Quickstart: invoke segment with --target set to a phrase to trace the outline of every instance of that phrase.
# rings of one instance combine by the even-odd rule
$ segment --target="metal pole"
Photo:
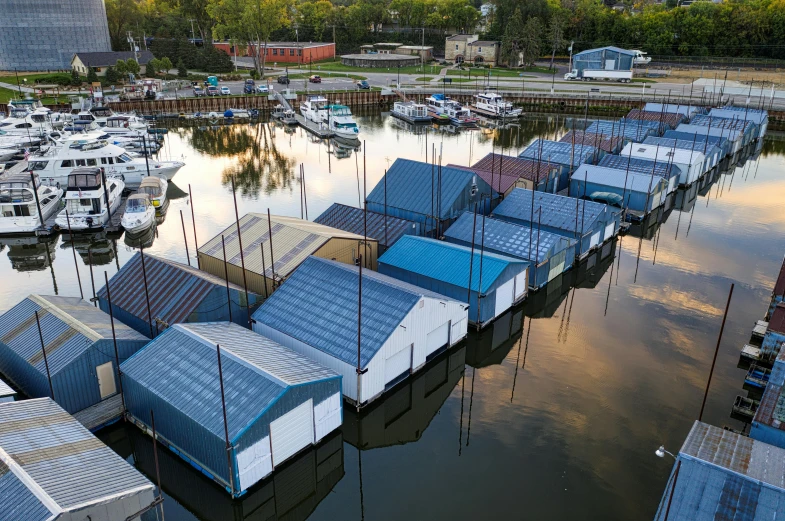
[[[479,276],[478,283],[478,298],[477,321],[476,326],[478,332],[481,328],[481,304],[480,299],[482,296],[482,287],[483,265],[484,243],[485,213],[482,217],[481,245],[480,248]]]
[[[73,256],[76,270],[76,274],[80,292],[80,296],[83,300],[84,298],[78,266],[73,236],[70,223],[70,217],[66,208],[66,218],[68,225],[69,235],[71,243]]]
[[[301,219],[304,219],[303,195],[303,182],[302,163],[300,166],[300,197],[301,215]]]
[[[200,269],[200,261],[198,255],[198,244],[196,231],[193,202],[194,202],[192,194],[191,187],[190,183],[188,184],[189,198],[192,216],[192,221],[194,236],[194,243],[195,243],[194,247],[197,254],[197,265]]]
[[[187,239],[184,222],[184,219],[182,210],[180,210],[180,214],[185,247],[188,265],[191,266],[190,261],[190,257],[188,248]]]
[[[301,164],[301,173],[303,197],[305,213],[305,219],[307,220],[308,218],[307,203],[307,193],[304,169],[304,164]]]
[[[97,307],[97,302],[94,278],[92,260],[91,247],[88,247],[88,263],[90,275],[92,291],[93,296],[92,296],[91,300],[94,304],[94,307]]]
[[[720,329],[714,354],[706,387],[698,419],[698,421],[702,421],[702,419],[709,390],[716,361],[720,346],[729,308],[735,284],[732,282],[730,289]]]
[[[35,315],[41,346],[49,386],[51,399],[55,400],[54,394],[48,362],[46,354],[45,345],[43,338],[38,311],[36,309]]]
[[[537,239],[536,250],[534,254],[534,263],[535,265],[534,272],[535,284],[538,277],[536,277],[539,259],[538,256],[540,241],[541,217],[541,205],[538,209],[538,220]]]
[[[273,244],[272,237],[271,220],[271,216],[269,208],[267,209],[268,219],[268,228],[270,249],[271,263],[272,285],[272,289],[275,289],[275,274],[274,263]]]
[[[224,236],[221,234],[224,264],[225,278],[226,283],[227,301],[228,311],[229,317],[229,321],[232,322],[231,296],[228,275],[228,265],[226,255],[225,243]]]
[[[473,263],[475,244],[476,227],[477,215],[477,203],[475,203],[474,208],[473,223],[472,234],[471,251],[469,263],[468,290],[467,300],[467,304],[470,305],[471,297],[472,280],[473,268]],[[479,292],[478,297],[479,299]]]
[[[44,227],[44,219],[41,207],[38,193],[36,184],[35,175],[31,170],[30,172],[31,179],[33,186],[33,192],[35,197],[36,205],[38,211],[40,223],[40,227]]]
[[[674,473],[674,478],[672,482],[672,489],[669,498],[665,514],[664,521],[667,521],[674,493],[675,493],[676,480],[678,479],[678,475],[679,473],[681,460],[677,460],[676,469]]]
[[[122,407],[123,414],[122,414],[124,421],[126,416],[126,408],[124,398],[124,394],[122,382],[122,373],[120,367],[120,362],[115,329],[114,322],[109,281],[107,272],[105,270],[105,286],[107,293],[107,298],[110,320],[115,357]]]
[[[248,291],[246,270],[245,269],[243,248],[237,203],[236,196],[234,175],[231,180],[236,220],[237,234],[243,279],[244,290],[246,301],[246,306],[248,322],[248,327],[250,330],[252,324],[251,320],[250,303]]]
[[[162,497],[162,493],[163,495],[161,484],[160,471],[157,448],[157,433],[155,425],[154,413],[152,409],[150,409],[151,424],[153,443],[153,447],[155,466],[157,482],[159,493],[159,497]],[[163,515],[163,507],[162,510],[162,517]]]
[[[384,221],[385,243],[385,247],[388,247],[389,244],[388,239],[387,214],[387,170],[385,170],[383,181],[384,183]]]
[[[225,393],[223,379],[220,345],[216,343],[216,348],[218,363],[219,379],[220,385],[222,409],[225,435],[225,442],[229,476],[230,491],[232,496],[234,496],[234,484],[233,468],[231,456],[231,445],[229,439],[226,404],[225,403]]]
[[[155,336],[153,332],[152,320],[150,303],[149,296],[148,285],[146,275],[146,271],[144,257],[143,248],[140,247],[141,261],[142,266],[144,287],[145,291],[146,305],[148,316],[150,335],[151,340]]]
[[[264,242],[260,243],[260,248],[262,264],[262,268],[263,268],[262,272],[263,278],[265,300],[269,297],[267,286],[267,282],[266,267],[265,258],[263,248],[263,243]]]

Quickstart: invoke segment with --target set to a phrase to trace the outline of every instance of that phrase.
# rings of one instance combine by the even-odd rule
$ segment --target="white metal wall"
[[[279,465],[302,449],[314,443],[314,420],[313,401],[310,399],[270,423],[270,432],[273,461],[273,465]]]
[[[495,317],[497,317],[503,313],[512,306],[514,299],[514,290],[515,278],[509,280],[497,288],[495,292]]]
[[[240,490],[245,490],[271,473],[273,469],[270,448],[270,440],[269,435],[265,437],[238,453],[236,457],[236,461],[239,475],[239,480]]]
[[[341,426],[342,420],[342,398],[340,393],[336,393],[318,404],[314,406],[315,441],[318,442],[328,434]]]

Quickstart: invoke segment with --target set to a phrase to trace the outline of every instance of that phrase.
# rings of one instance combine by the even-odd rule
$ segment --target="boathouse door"
[[[113,366],[112,362],[108,362],[96,367],[96,373],[98,380],[100,396],[102,400],[117,393]]]

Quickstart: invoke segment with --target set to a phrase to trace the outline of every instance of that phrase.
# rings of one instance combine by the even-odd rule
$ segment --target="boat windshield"
[[[97,188],[101,186],[101,176],[100,172],[94,172],[91,171],[83,173],[73,173],[68,176],[68,188],[91,189]]]
[[[29,162],[28,166],[28,170],[31,171],[36,171],[45,169],[45,168],[48,163],[48,161],[47,161],[34,160]]]
[[[26,185],[24,185],[24,189],[20,183],[19,187],[2,184],[0,187],[0,203],[26,203],[31,202],[34,198],[32,191],[28,189]]]
[[[146,211],[147,207],[147,202],[145,199],[137,198],[128,198],[126,206],[126,213],[142,213]]]
[[[336,128],[343,129],[352,129],[357,128],[357,127],[356,123],[340,123],[336,125]]]
[[[151,195],[149,196],[153,197],[158,197],[162,195],[162,191],[160,186],[140,186],[139,193]]]

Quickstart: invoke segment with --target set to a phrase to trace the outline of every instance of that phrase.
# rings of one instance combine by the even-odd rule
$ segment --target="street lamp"
[[[655,452],[655,455],[660,458],[664,458],[666,454],[670,456],[675,460],[677,459],[675,455],[665,449],[665,447],[661,445]]]

